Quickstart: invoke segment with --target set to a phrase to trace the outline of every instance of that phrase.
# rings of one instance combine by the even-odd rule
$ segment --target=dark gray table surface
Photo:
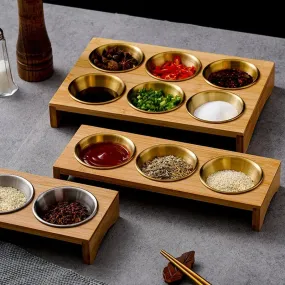
[[[167,261],[159,254],[160,249],[164,249],[177,256],[186,251],[196,250],[196,261],[195,270],[215,284],[268,284],[285,284],[285,226],[285,198],[283,165],[281,180],[281,188],[272,201],[261,232],[254,232],[251,228],[250,213],[202,203],[138,191],[124,190],[120,191],[120,218],[105,238],[93,265],[89,266],[82,264],[79,249],[70,245],[2,230],[0,232],[1,240],[10,241],[26,248],[33,253],[55,263],[75,270],[84,275],[93,276],[112,285],[127,285],[164,284],[161,272]],[[92,37],[101,37],[117,39],[247,57],[274,61],[276,65],[276,75],[275,88],[262,113],[256,127],[248,153],[284,160],[285,152],[284,132],[285,112],[285,39],[254,35],[208,28],[191,25],[152,20],[121,15],[49,5],[44,6],[47,29],[52,43],[54,59],[55,73],[51,79],[37,83],[30,83],[20,80],[17,74],[15,53],[18,30],[18,22],[17,1],[1,0],[0,7],[0,26],[5,32],[14,78],[19,87],[18,93],[9,98],[0,100],[0,167],[9,168],[41,175],[51,176],[53,164],[80,124],[67,124],[57,129],[52,129],[49,124],[48,104],[53,95]],[[187,280],[182,284],[192,284]]]

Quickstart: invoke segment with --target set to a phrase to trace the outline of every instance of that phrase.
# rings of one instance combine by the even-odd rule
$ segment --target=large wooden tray
[[[76,177],[104,182],[144,190],[201,201],[252,211],[252,226],[254,230],[260,230],[262,226],[267,209],[273,196],[280,186],[280,161],[272,159],[205,147],[145,136],[82,125],[71,140],[63,152],[53,166],[54,177],[59,178],[63,178],[69,175]],[[199,163],[198,168],[194,174],[188,178],[177,182],[157,182],[144,177],[136,170],[135,158],[129,163],[121,167],[109,170],[95,170],[81,164],[75,159],[74,152],[74,148],[77,142],[86,136],[101,132],[113,133],[125,135],[133,141],[137,149],[137,154],[149,147],[157,144],[166,143],[171,143],[187,147],[197,155]],[[242,194],[235,195],[221,194],[213,191],[204,186],[201,182],[199,176],[199,168],[207,161],[220,155],[234,155],[249,158],[257,163],[263,168],[264,174],[264,180],[255,190]]]
[[[156,53],[173,50],[189,52],[199,58],[202,64],[202,68],[213,61],[225,58],[234,58],[230,56],[193,51],[136,43],[131,43],[141,48],[145,55],[145,60],[143,64],[138,68],[132,71],[123,73],[113,73],[124,81],[126,85],[125,95],[120,99],[112,103],[103,105],[89,105],[80,103],[72,99],[68,93],[68,84],[75,78],[81,75],[89,73],[102,73],[90,65],[88,59],[90,52],[100,45],[115,42],[124,42],[116,40],[97,38],[93,38],[88,45],[50,102],[49,106],[50,110],[50,121],[52,127],[58,127],[60,116],[63,112],[68,112],[115,119],[167,127],[234,138],[236,141],[236,150],[244,153],[247,149],[255,127],[256,123],[265,103],[270,95],[274,86],[274,78],[275,70],[273,62],[252,59],[240,58],[256,65],[260,71],[260,77],[256,84],[248,88],[234,91],[245,101],[246,109],[244,113],[241,117],[234,121],[222,124],[211,124],[202,122],[193,118],[188,114],[184,103],[182,107],[172,112],[161,114],[149,114],[143,113],[134,109],[128,104],[126,96],[127,92],[134,86],[140,83],[155,80],[145,72],[145,62],[150,57]],[[215,89],[206,83],[200,70],[198,76],[186,81],[175,83],[183,89],[186,95],[187,99],[196,93],[201,91]]]
[[[23,209],[13,213],[0,215],[0,227],[2,228],[44,237],[81,245],[82,249],[83,262],[87,264],[91,264],[95,258],[101,242],[108,229],[115,223],[119,216],[119,199],[118,192],[101,188],[65,181],[61,181],[56,179],[29,174],[6,169],[0,169],[0,174],[12,174],[22,176],[33,184],[35,191],[34,201],[38,195],[47,190],[55,187],[64,186],[71,186],[80,187],[92,193],[97,198],[98,204],[98,211],[94,218],[82,225],[70,228],[56,228],[45,225],[37,220],[34,216],[32,210],[33,201]]]

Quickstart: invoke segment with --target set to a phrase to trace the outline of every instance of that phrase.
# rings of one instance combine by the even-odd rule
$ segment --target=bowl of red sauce
[[[258,68],[252,63],[237,59],[223,59],[211,63],[206,66],[203,71],[203,76],[206,82],[212,86],[222,89],[226,89],[230,90],[247,88],[255,84],[259,77],[260,73]]]
[[[110,169],[114,168],[119,167],[128,163],[134,157],[136,148],[134,143],[128,138],[122,135],[102,133],[98,133],[86,137],[80,140],[76,145],[74,150],[75,158],[82,164],[88,167],[99,169]]]
[[[168,52],[164,52],[156,54],[148,59],[145,65],[146,71],[150,76],[156,79],[164,81],[182,81],[187,80],[196,76],[199,72],[202,66],[202,65],[199,59],[193,55],[185,52],[175,51],[170,51]]]

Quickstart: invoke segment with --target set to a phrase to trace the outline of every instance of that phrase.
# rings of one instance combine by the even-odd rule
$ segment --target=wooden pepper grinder
[[[51,44],[47,32],[45,25],[43,8],[43,4],[42,0],[18,0],[19,18],[19,31],[17,45],[17,62],[19,77],[26,81],[42,81],[50,77],[53,73],[53,61]]]

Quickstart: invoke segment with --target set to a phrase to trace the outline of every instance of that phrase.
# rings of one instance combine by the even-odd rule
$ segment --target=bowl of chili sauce
[[[146,71],[150,76],[156,79],[164,81],[182,81],[187,80],[196,76],[199,72],[202,66],[202,65],[199,59],[193,55],[185,52],[175,51],[170,51],[168,52],[164,52],[156,54],[147,60],[145,65]]]
[[[223,59],[211,63],[206,66],[203,71],[203,76],[206,82],[212,86],[222,89],[226,89],[230,90],[247,88],[255,84],[259,77],[260,73],[258,68],[252,63],[237,59]]]
[[[86,166],[97,169],[110,169],[114,168],[119,167],[128,163],[132,159],[135,154],[136,147],[134,143],[128,138],[121,135],[113,134],[100,133],[88,136],[80,140],[76,145],[74,151],[75,157],[77,161]]]

